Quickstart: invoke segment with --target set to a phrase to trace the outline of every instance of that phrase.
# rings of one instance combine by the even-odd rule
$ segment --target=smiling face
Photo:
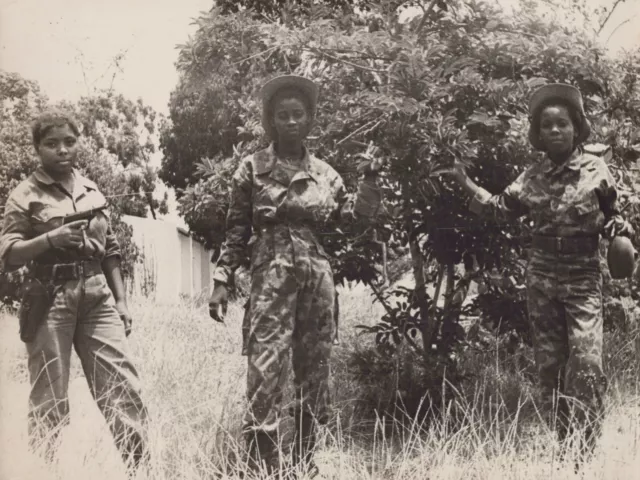
[[[569,153],[573,151],[575,141],[578,135],[578,130],[573,120],[568,108],[562,105],[549,105],[541,111],[539,123],[539,133],[540,139],[544,145],[547,152],[552,156],[557,156]]]
[[[56,175],[65,174],[71,172],[74,166],[76,160],[78,148],[77,143],[77,136],[69,125],[63,125],[51,126],[44,134],[37,146],[37,152],[41,160],[42,165],[47,172]]]
[[[272,118],[272,124],[276,134],[280,143],[293,143],[301,141],[306,137],[309,132],[311,124],[311,114],[308,106],[303,97],[295,92],[284,91],[283,93],[276,96],[273,101]]]

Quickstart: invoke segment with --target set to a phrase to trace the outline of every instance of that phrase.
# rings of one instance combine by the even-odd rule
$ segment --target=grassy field
[[[360,386],[349,372],[350,352],[366,349],[372,340],[356,336],[353,324],[374,322],[380,312],[365,289],[359,288],[341,293],[341,344],[335,349],[333,386],[335,418],[322,435],[316,458],[324,478],[347,479],[571,479],[640,479],[640,395],[638,377],[637,329],[610,339],[606,367],[611,377],[606,425],[595,456],[579,474],[574,474],[571,462],[559,463],[554,438],[538,418],[529,394],[534,390],[498,353],[474,359],[477,376],[451,406],[465,417],[454,427],[447,417],[427,425],[409,421],[388,429],[387,420],[368,420],[359,413]],[[187,303],[172,306],[162,305],[140,298],[130,301],[135,323],[131,342],[144,384],[144,396],[150,411],[150,446],[153,459],[147,470],[138,474],[138,479],[196,479],[229,478],[224,472],[242,448],[239,427],[244,404],[245,358],[240,355],[240,307],[232,304],[225,326],[211,322],[204,306]],[[124,479],[126,474],[101,416],[93,403],[75,357],[73,379],[70,386],[71,422],[62,435],[62,443],[55,466],[45,466],[26,449],[26,411],[28,388],[23,346],[19,339],[16,319],[0,312],[0,480],[35,479]]]

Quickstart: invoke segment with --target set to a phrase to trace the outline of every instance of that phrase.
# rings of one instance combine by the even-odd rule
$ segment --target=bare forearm
[[[461,187],[462,187],[466,194],[470,196],[470,197],[474,197],[477,193],[480,188],[471,178],[466,175],[456,177],[456,180]]]
[[[16,266],[23,265],[33,260],[44,253],[52,249],[52,247],[47,238],[47,234],[43,234],[30,240],[18,240],[11,246],[6,259],[6,264]]]
[[[112,292],[116,302],[126,302],[126,292],[120,268],[120,259],[116,256],[112,256],[106,258],[103,262],[102,267],[109,287]]]

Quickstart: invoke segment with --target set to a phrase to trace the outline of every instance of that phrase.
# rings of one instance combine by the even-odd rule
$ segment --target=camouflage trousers
[[[542,403],[562,441],[575,426],[584,428],[584,448],[591,449],[600,432],[607,382],[602,368],[603,338],[602,282],[599,253],[584,255],[549,254],[534,250],[528,266],[527,277],[528,310],[542,395]]]
[[[312,416],[319,424],[328,421],[329,395],[330,358],[335,329],[334,319],[335,291],[332,272],[328,259],[309,249],[297,255],[281,255],[253,268],[250,298],[247,318],[249,326],[246,348],[248,359],[247,392],[249,406],[243,422],[245,434],[263,433],[271,435],[277,433],[284,387],[288,378],[290,358],[293,368],[295,392],[294,412]]]

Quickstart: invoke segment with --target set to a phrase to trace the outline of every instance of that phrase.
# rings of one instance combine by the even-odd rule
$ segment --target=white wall
[[[170,303],[178,301],[181,295],[193,298],[209,294],[213,266],[210,262],[211,252],[198,242],[193,240],[184,230],[169,222],[138,217],[126,216],[122,219],[133,228],[133,240],[140,250],[143,256],[142,262],[136,265],[134,282],[132,286],[133,294],[148,294],[157,301],[163,303]]]

